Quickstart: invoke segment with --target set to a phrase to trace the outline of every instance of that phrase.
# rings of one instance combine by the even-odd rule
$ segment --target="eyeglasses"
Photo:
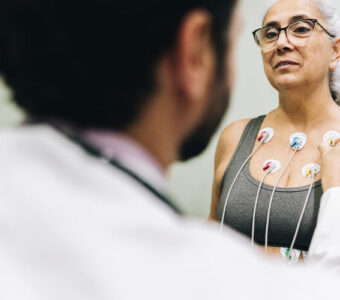
[[[317,19],[303,19],[294,22],[283,28],[279,28],[272,26],[263,27],[256,30],[252,32],[256,43],[264,50],[268,50],[274,47],[276,43],[279,38],[281,31],[285,31],[287,39],[293,44],[297,46],[302,46],[308,39],[311,36],[316,25],[317,24],[324,30],[329,37],[334,38],[336,37],[330,33],[319,23]]]

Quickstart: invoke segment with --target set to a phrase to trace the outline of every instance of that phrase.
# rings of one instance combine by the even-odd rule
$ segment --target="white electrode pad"
[[[318,164],[314,163],[308,163],[310,164],[306,164],[301,170],[303,176],[308,178],[309,177],[313,175],[315,175],[320,172],[320,166]]]
[[[307,138],[305,134],[301,132],[296,132],[291,135],[289,140],[290,142],[291,147],[295,150],[301,150],[304,146],[307,141]]]
[[[269,171],[267,172],[273,173],[277,172],[281,167],[281,163],[279,161],[272,159],[268,160],[266,160],[263,165],[264,172],[265,171]]]
[[[334,146],[335,144],[334,145],[335,139],[336,141],[339,137],[340,139],[340,133],[336,131],[329,131],[325,133],[323,137],[323,140],[329,144],[330,146]]]
[[[263,143],[267,143],[271,140],[274,135],[274,129],[269,127],[265,127],[267,128],[264,128],[260,131],[258,135],[258,140],[262,135],[264,138]]]

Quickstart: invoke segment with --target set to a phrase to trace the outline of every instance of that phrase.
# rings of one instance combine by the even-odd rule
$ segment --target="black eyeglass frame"
[[[287,25],[286,27],[278,28],[274,26],[270,26],[262,27],[257,29],[252,32],[254,39],[257,45],[260,45],[259,41],[257,38],[256,33],[260,30],[265,29],[276,28],[274,29],[278,30],[278,37],[279,37],[282,30],[284,30],[287,37],[287,28],[294,24],[295,24],[302,21],[311,21],[313,25],[313,29],[314,29],[316,24],[317,24],[326,32],[329,37],[334,38],[337,36],[331,34],[325,27],[321,25],[317,19],[302,19],[293,22]]]

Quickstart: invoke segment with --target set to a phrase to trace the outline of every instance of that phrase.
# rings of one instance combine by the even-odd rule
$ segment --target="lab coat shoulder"
[[[97,204],[107,200],[116,205],[124,205],[133,204],[137,205],[136,210],[138,210],[139,203],[145,204],[149,202],[158,203],[152,195],[127,175],[104,161],[90,155],[80,147],[51,127],[39,125],[41,126],[25,126],[0,131],[0,162],[2,169],[0,175],[13,196],[16,194],[21,197],[28,197],[30,202],[34,197],[49,199],[56,201],[65,201],[62,199],[69,199],[69,205],[78,204],[77,200],[92,199]],[[126,197],[130,201],[125,201]]]
[[[66,278],[82,287],[72,292],[82,294],[82,290],[88,296],[82,295],[82,299],[87,299],[95,290],[106,291],[107,295],[117,294],[120,299],[148,299],[178,299],[204,299],[214,295],[219,299],[223,294],[224,287],[221,283],[224,274],[223,261],[244,253],[244,247],[230,244],[219,236],[213,225],[204,226],[196,221],[181,218],[134,180],[105,162],[90,156],[75,144],[53,129],[47,126],[29,126],[0,131],[0,162],[1,166],[0,179],[0,219],[6,230],[1,232],[10,238],[1,242],[2,255],[0,259],[11,271],[6,276],[0,270],[0,279],[7,288],[13,287],[22,277],[22,291],[31,290],[32,298],[52,299],[49,291],[59,288],[55,295],[56,299],[65,299],[65,294],[71,293]],[[235,265],[229,263],[227,273],[232,270],[235,277],[245,276],[235,259]],[[251,262],[248,255],[242,259]],[[80,270],[87,270],[79,277]],[[232,285],[234,290],[240,283]],[[21,276],[13,270],[18,270]]]

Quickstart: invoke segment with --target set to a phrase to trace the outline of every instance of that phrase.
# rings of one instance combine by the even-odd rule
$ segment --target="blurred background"
[[[185,163],[178,163],[169,171],[169,191],[173,200],[186,214],[204,218],[208,216],[210,207],[211,189],[213,177],[214,154],[217,143],[218,137],[223,128],[233,121],[244,118],[251,118],[268,112],[277,106],[277,92],[271,87],[266,78],[262,66],[262,61],[259,49],[253,40],[251,32],[255,29],[261,26],[262,19],[269,4],[274,1],[268,0],[241,0],[243,15],[243,29],[239,39],[238,47],[236,83],[233,91],[231,104],[228,112],[225,116],[223,122],[213,138],[207,150],[199,157]],[[23,114],[10,100],[12,96],[10,91],[0,79],[0,126],[11,126],[19,122],[23,118]],[[340,12],[340,0],[335,1],[337,8],[339,14]]]

